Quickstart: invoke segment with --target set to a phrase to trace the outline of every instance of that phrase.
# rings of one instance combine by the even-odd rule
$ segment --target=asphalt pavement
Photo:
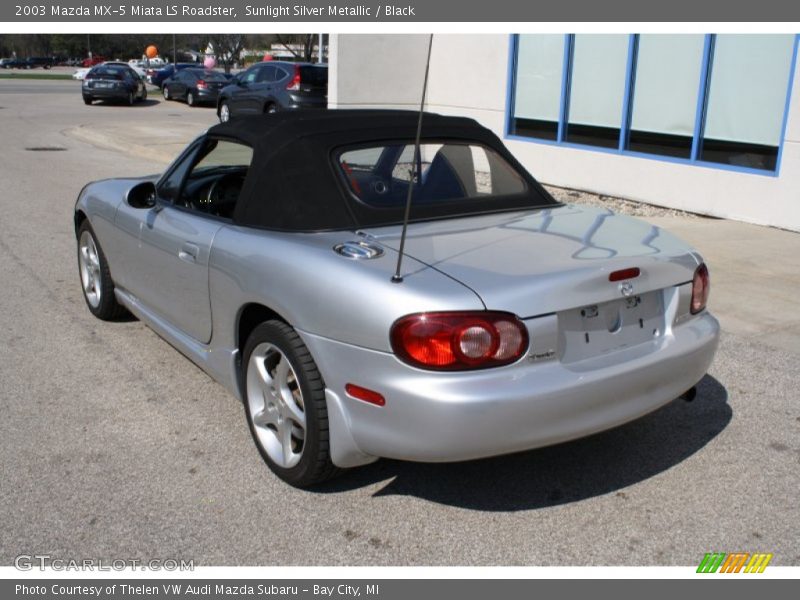
[[[163,102],[155,93],[145,106],[83,105],[77,82],[0,81],[0,210],[0,382],[0,505],[0,564],[9,565],[18,554],[47,554],[61,559],[180,558],[206,565],[697,565],[706,552],[772,552],[774,565],[800,565],[800,405],[798,399],[797,258],[800,235],[710,219],[663,222],[706,253],[713,275],[711,305],[725,328],[718,355],[694,402],[678,400],[631,424],[583,440],[521,454],[468,463],[427,465],[385,461],[355,470],[315,491],[297,491],[278,481],[263,464],[249,436],[241,404],[138,320],[107,324],[94,319],[84,305],[79,285],[72,218],[74,201],[83,185],[98,178],[156,173],[183,143],[217,121],[213,110]],[[733,236],[744,236],[755,249],[747,254]],[[733,260],[734,251],[751,259]]]

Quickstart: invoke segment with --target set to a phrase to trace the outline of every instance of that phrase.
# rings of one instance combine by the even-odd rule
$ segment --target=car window
[[[420,145],[419,177],[414,180],[413,203],[418,204],[433,204],[439,202],[520,194],[526,190],[524,179],[505,160],[492,150],[479,144],[471,144],[460,142],[426,142]],[[380,207],[396,207],[405,204],[409,186],[412,181],[412,169],[414,162],[414,145],[409,142],[342,150],[338,155],[338,167],[351,192],[364,203]]]
[[[180,193],[181,186],[189,169],[193,163],[200,145],[198,144],[185,151],[185,153],[161,181],[158,186],[158,198],[169,203],[174,203],[178,197]]]
[[[258,74],[258,68],[252,68],[245,72],[244,76],[240,78],[241,81],[247,83],[254,83]]]
[[[181,188],[180,196],[175,204],[200,213],[228,219],[232,218],[239,196],[251,163],[253,150],[245,145],[225,140],[209,139],[195,160],[195,164],[189,171]]]
[[[215,71],[206,71],[202,73],[202,78],[207,82],[227,82],[228,80],[223,74]]]
[[[328,68],[320,66],[301,66],[300,71],[301,81],[305,84],[309,84],[315,87],[326,87],[328,82]]]
[[[256,83],[267,83],[275,81],[275,66],[263,66],[258,69],[258,74],[256,78]]]
[[[111,79],[122,80],[125,76],[125,71],[122,67],[110,65],[102,65],[94,68],[85,76],[90,79]]]

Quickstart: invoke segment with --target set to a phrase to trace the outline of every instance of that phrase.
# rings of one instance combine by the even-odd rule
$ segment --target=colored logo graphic
[[[741,572],[748,573],[763,573],[769,563],[774,555],[770,553],[757,553],[753,554],[747,553],[706,553],[703,559],[696,570],[697,573],[737,573]]]

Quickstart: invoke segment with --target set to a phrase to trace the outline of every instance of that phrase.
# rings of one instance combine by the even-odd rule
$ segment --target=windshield
[[[485,200],[497,196],[517,195],[526,191],[527,187],[522,177],[501,157],[492,150],[481,145],[456,142],[424,143],[420,147],[419,177],[414,181],[413,205],[434,204],[450,201],[477,199]],[[338,165],[352,193],[361,201],[368,205],[378,207],[397,207],[405,204],[412,177],[412,170],[414,159],[414,145],[409,142],[344,150],[338,154]]]

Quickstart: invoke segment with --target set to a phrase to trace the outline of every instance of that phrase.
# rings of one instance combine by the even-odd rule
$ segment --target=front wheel
[[[273,320],[260,324],[248,338],[243,355],[245,410],[249,428],[260,454],[269,467],[279,478],[295,487],[308,487],[331,478],[339,472],[330,460],[328,420],[323,380],[307,348],[294,329],[280,321]]]
[[[84,299],[91,313],[96,317],[103,320],[114,320],[125,314],[125,310],[116,300],[114,293],[114,285],[105,256],[102,250],[88,221],[84,221],[78,231],[78,260],[79,272]]]
[[[163,96],[165,101],[167,101],[171,100],[171,99],[168,86],[164,86],[163,91]]]
[[[224,123],[229,121],[231,117],[230,109],[228,103],[223,101],[220,106],[219,111],[219,120]]]
[[[129,106],[133,106],[135,101],[135,96],[133,92],[129,92],[127,98],[127,103]]]
[[[145,102],[147,98],[147,90],[145,85],[144,87],[143,85],[141,94],[140,99],[141,102]]]
[[[86,105],[90,105],[93,103],[93,99],[91,97],[87,96],[83,96],[83,100]]]

